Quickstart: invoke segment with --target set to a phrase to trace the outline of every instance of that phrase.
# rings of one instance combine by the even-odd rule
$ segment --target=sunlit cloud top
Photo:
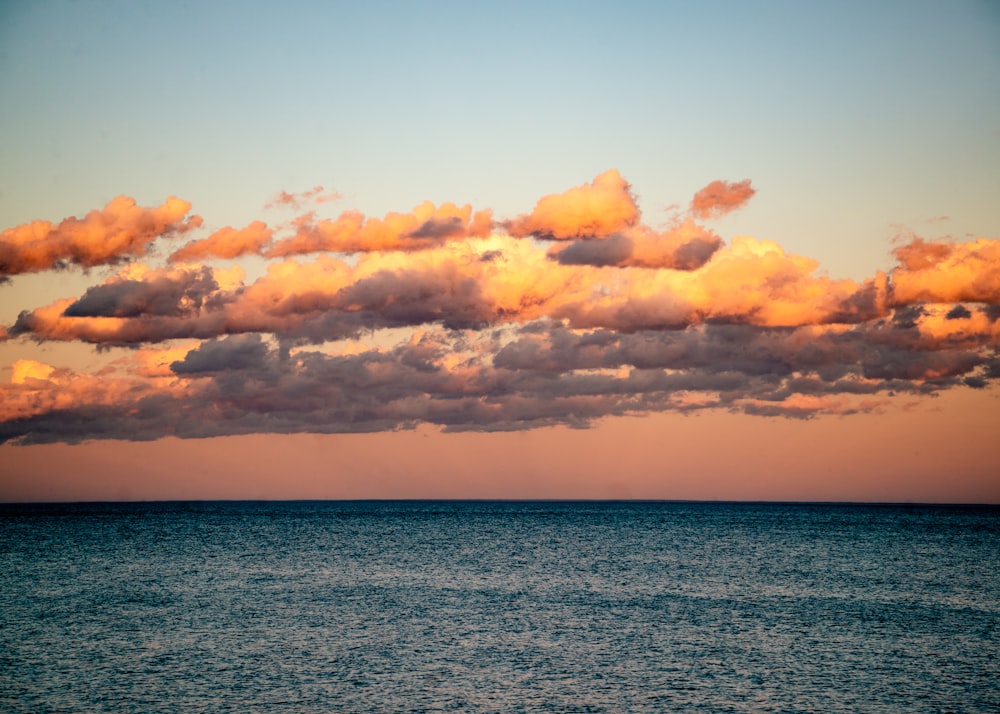
[[[298,194],[280,190],[263,210],[294,211],[290,219],[265,218],[208,232],[188,201],[172,197],[150,208],[122,196],[78,219],[40,220],[4,231],[0,240],[0,275],[14,281],[20,273],[114,265],[118,271],[76,295],[22,311],[3,339],[87,343],[102,349],[129,347],[123,356],[96,374],[25,359],[11,365],[11,381],[1,386],[0,440],[24,443],[110,438],[143,439],[258,433],[383,431],[430,423],[451,430],[513,430],[560,424],[583,428],[606,416],[714,409],[799,418],[887,410],[900,395],[927,395],[954,388],[983,388],[1000,375],[1000,241],[988,237],[961,243],[912,239],[895,247],[896,267],[858,281],[831,278],[809,257],[790,254],[775,242],[737,235],[727,243],[706,223],[736,213],[757,193],[750,180],[715,180],[694,194],[686,209],[658,228],[645,223],[631,185],[611,169],[582,184],[544,196],[528,211],[511,217],[496,216],[490,207],[424,202],[410,210],[371,217],[349,208],[328,219],[316,211],[342,197],[319,186]],[[267,265],[262,275],[250,280],[239,261],[250,257]]]

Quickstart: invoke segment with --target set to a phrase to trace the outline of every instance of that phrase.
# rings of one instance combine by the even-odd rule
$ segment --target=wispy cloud
[[[105,374],[94,375],[29,361],[15,363],[11,383],[0,386],[0,439],[21,442],[278,432],[342,432],[402,429],[429,422],[450,430],[510,430],[557,424],[584,427],[606,416],[711,409],[796,418],[887,409],[893,394],[929,394],[952,388],[983,388],[1000,375],[1000,241],[986,238],[966,243],[924,241],[916,236],[895,248],[896,268],[860,282],[827,278],[814,260],[788,253],[775,243],[741,236],[729,244],[696,221],[742,205],[753,193],[747,180],[698,191],[690,216],[661,232],[644,225],[627,181],[612,170],[581,186],[542,198],[532,212],[506,221],[467,206],[422,204],[413,211],[374,219],[349,211],[329,222],[304,213],[290,224],[291,235],[278,240],[264,223],[219,231],[173,253],[171,268],[132,264],[78,296],[22,312],[7,339],[83,341],[101,347],[127,346],[134,349]],[[271,257],[266,274],[248,283],[241,269],[198,265],[195,258],[230,258],[249,253]]]
[[[690,210],[694,216],[703,219],[720,217],[745,205],[757,191],[751,186],[751,181],[747,179],[739,182],[714,181],[696,193],[692,201]]]
[[[317,186],[309,190],[298,193],[293,193],[283,190],[279,192],[264,206],[268,209],[287,207],[299,209],[305,205],[312,204],[316,205],[342,199],[342,195],[334,191],[326,192],[322,186]]]

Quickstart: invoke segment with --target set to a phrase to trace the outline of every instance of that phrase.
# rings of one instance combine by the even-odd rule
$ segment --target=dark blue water
[[[983,712],[1000,710],[1000,509],[649,503],[327,503],[323,502],[0,506],[0,710],[17,712],[474,711],[630,712],[713,711],[812,712]]]

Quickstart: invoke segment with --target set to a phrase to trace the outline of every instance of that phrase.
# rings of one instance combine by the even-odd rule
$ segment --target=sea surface
[[[1000,508],[626,502],[211,502],[130,504],[0,505],[0,711],[11,712],[757,712],[1000,712]]]

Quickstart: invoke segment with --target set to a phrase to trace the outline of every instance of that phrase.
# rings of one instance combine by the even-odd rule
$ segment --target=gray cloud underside
[[[476,349],[465,351],[468,334],[461,331],[431,335],[388,351],[333,356],[311,351],[292,353],[253,334],[211,339],[170,366],[175,375],[191,379],[194,387],[185,399],[154,395],[122,407],[92,406],[49,412],[0,424],[0,442],[37,443],[105,438],[145,440],[171,435],[188,438],[255,433],[345,433],[408,429],[425,422],[451,431],[519,430],[551,425],[585,427],[607,416],[719,408],[752,414],[807,418],[819,411],[784,403],[794,394],[819,397],[932,393],[955,386],[981,387],[1000,376],[1000,357],[973,342],[928,345],[904,314],[835,333],[811,334],[800,328],[769,328],[740,325],[707,325],[675,331],[641,331],[625,335],[608,330],[581,332],[544,320],[519,328],[511,341],[498,333],[478,337]],[[457,353],[471,355],[464,365],[445,367],[441,362]],[[678,398],[687,393],[700,395],[694,402]],[[493,343],[484,351],[482,340]]]
[[[196,271],[186,272],[174,277],[161,277],[149,281],[137,280],[118,280],[88,288],[82,297],[64,311],[66,317],[111,317],[132,318],[150,316],[168,316],[179,317],[201,308],[208,297],[219,289],[210,269],[203,268]]]

